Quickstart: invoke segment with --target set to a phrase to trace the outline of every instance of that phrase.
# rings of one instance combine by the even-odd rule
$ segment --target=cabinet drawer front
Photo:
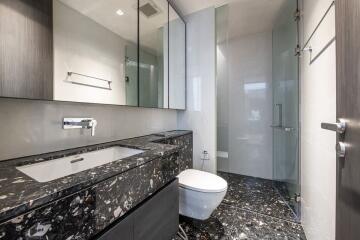
[[[168,240],[177,233],[179,222],[179,199],[178,180],[176,180],[159,192],[153,197],[138,209],[134,213],[134,240]]]
[[[96,240],[133,240],[133,232],[134,220],[133,215],[130,214],[130,215],[125,218],[115,225],[109,230],[102,235]]]

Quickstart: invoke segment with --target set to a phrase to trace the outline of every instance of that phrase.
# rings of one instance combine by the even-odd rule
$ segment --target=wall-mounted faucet
[[[97,121],[95,119],[91,118],[64,118],[63,121],[63,129],[77,129],[81,128],[86,129],[91,129],[91,136],[95,136],[95,130],[97,125]]]

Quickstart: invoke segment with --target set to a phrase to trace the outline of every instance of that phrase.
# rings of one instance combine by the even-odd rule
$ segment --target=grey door
[[[336,240],[356,240],[360,239],[360,0],[336,0],[336,31],[337,63],[337,118],[346,122],[346,131],[342,134],[338,134],[337,146],[339,152],[341,143],[346,149],[345,157],[338,157],[337,166],[336,231]]]

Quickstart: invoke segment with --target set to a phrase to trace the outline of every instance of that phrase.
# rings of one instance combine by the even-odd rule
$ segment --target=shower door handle
[[[279,110],[278,115],[279,113],[278,118],[279,118],[278,121],[279,121],[278,126],[283,126],[283,115],[282,108],[282,104],[276,104],[277,108],[278,106],[278,112]]]
[[[324,129],[334,131],[340,134],[341,134],[345,133],[346,127],[346,123],[341,121],[337,123],[321,123],[321,128]]]

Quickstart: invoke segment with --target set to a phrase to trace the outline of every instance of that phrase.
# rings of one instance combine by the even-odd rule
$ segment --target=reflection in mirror
[[[186,28],[185,23],[175,10],[170,6],[169,11],[169,108],[174,109],[185,109],[186,107],[186,46]]]
[[[83,102],[138,106],[137,56],[137,0],[110,0],[106,1],[90,0],[54,0],[54,69],[54,100],[78,102]]]
[[[139,105],[143,107],[168,108],[168,75],[167,71],[168,67],[168,52],[167,48],[168,40],[167,24],[168,18],[168,5],[167,0],[154,0],[150,1],[146,0],[139,3],[140,17],[139,27],[140,37],[140,43],[139,60],[140,64],[139,81]]]

